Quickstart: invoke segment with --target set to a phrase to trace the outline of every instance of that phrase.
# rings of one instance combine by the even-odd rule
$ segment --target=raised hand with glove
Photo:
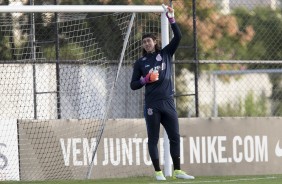
[[[164,9],[166,13],[166,15],[170,23],[171,24],[175,23],[174,13],[174,9],[171,7],[167,6],[163,4],[162,5],[162,6]]]

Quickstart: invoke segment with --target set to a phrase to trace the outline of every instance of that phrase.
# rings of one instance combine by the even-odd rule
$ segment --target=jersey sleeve
[[[178,23],[175,23],[171,24],[171,26],[173,33],[173,37],[169,44],[162,49],[164,50],[172,56],[175,52],[179,45],[180,41],[182,37],[182,34],[177,24]]]
[[[130,86],[132,90],[136,90],[141,88],[145,85],[141,84],[141,83],[140,79],[142,75],[141,71],[139,66],[140,66],[138,61],[137,60],[134,64],[132,76]]]

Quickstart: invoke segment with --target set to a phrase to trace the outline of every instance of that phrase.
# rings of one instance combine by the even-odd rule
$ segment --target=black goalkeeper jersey
[[[130,86],[132,90],[136,90],[143,87],[140,80],[141,76],[144,77],[148,74],[150,70],[158,70],[159,74],[159,80],[155,82],[151,83],[147,83],[145,86],[145,103],[148,104],[161,100],[172,98],[174,94],[173,85],[171,78],[172,74],[172,57],[176,50],[178,46],[181,39],[182,35],[178,26],[175,22],[171,26],[174,36],[168,45],[158,52],[153,53],[149,53],[145,55],[136,61],[134,65],[132,77]]]

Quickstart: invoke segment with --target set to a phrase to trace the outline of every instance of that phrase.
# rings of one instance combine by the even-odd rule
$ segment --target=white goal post
[[[11,6],[0,6],[0,13],[35,13],[42,12],[40,13],[48,12],[53,13],[58,12],[62,13],[95,12],[99,13],[103,12],[114,13],[124,12],[131,13],[161,13],[161,39],[162,47],[166,46],[169,42],[169,24],[164,11],[163,7],[160,5],[32,5],[34,6],[28,5],[15,5]],[[169,143],[168,138],[166,132],[164,132],[164,172],[166,176],[171,176],[172,172],[172,167],[169,148]]]
[[[149,13],[153,12],[158,13],[163,13],[164,9],[160,6],[156,5],[31,5],[22,5],[24,6],[18,5],[13,5],[11,6],[0,6],[0,12],[6,13],[25,12],[33,13],[34,12],[67,12],[71,13],[92,12],[130,12],[134,13],[132,12],[138,13],[136,12],[145,13]]]

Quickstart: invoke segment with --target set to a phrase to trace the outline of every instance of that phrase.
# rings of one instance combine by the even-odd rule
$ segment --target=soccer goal
[[[145,122],[141,123],[137,120],[134,124],[128,123],[128,119],[143,118],[143,90],[132,92],[129,86],[133,64],[141,55],[141,38],[144,33],[153,33],[159,36],[159,40],[164,47],[169,41],[169,26],[161,5],[157,6],[109,5],[101,6],[69,5],[44,5],[42,6],[0,6],[0,79],[0,180],[21,180],[25,181],[38,180],[91,179],[99,177],[123,177],[143,175],[153,171],[149,157],[145,151],[140,151],[140,146],[145,150],[147,138],[140,139],[140,135],[146,138],[145,126]],[[171,175],[171,166],[167,138],[164,133],[164,150],[163,163],[166,175]],[[134,135],[129,138],[123,137],[135,129]]]

